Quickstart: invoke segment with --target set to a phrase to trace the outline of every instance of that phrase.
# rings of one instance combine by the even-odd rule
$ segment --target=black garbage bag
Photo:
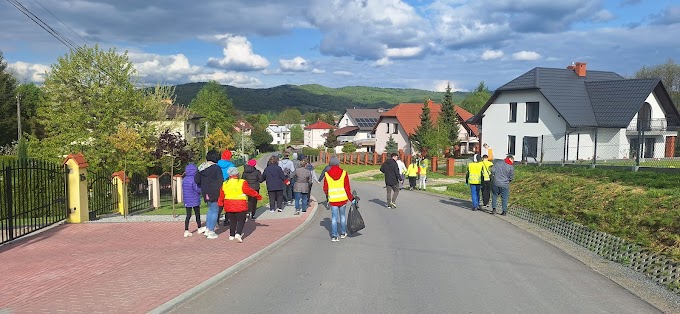
[[[350,209],[348,214],[347,223],[347,228],[350,234],[353,234],[365,228],[365,224],[363,219],[358,209],[358,203],[359,199],[356,195],[356,191],[353,192],[355,201],[351,203]]]

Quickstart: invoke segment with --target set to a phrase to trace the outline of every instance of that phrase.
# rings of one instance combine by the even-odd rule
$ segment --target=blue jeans
[[[339,236],[337,228],[338,218],[340,218],[341,235],[346,233],[346,222],[347,224],[346,209],[347,203],[341,206],[331,206],[331,215],[332,213],[331,222],[331,229],[332,237],[337,237]]]
[[[208,210],[206,220],[206,226],[208,230],[213,231],[215,230],[215,226],[217,222],[220,212],[220,208],[217,203],[218,202],[208,202]]]
[[[495,186],[495,184],[492,188],[492,208],[496,210],[497,199],[498,195],[502,197],[502,213],[505,213],[507,211],[507,207],[509,195],[509,188],[507,187],[503,187]]]
[[[475,209],[479,208],[480,193],[481,185],[479,184],[470,184],[472,205],[473,209]]]
[[[297,210],[306,211],[308,206],[308,201],[309,193],[295,192],[294,191],[295,203],[295,209]]]

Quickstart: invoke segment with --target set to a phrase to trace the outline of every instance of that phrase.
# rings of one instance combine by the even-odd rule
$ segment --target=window
[[[515,146],[516,136],[510,135],[508,137],[508,154],[514,155],[515,153]]]
[[[536,123],[538,122],[539,114],[539,103],[537,102],[527,102],[526,105],[526,122],[532,123]]]
[[[398,132],[398,125],[399,124],[395,123],[393,125],[393,134],[397,134]]]
[[[645,145],[644,150],[644,158],[653,158],[654,156],[654,150],[655,142],[656,142],[655,138],[645,138],[644,145]]]
[[[390,124],[388,123],[386,123],[387,131],[386,133],[389,134],[390,132]]]
[[[517,112],[517,103],[515,102],[511,103],[510,102],[509,118],[509,122],[516,122]]]
[[[523,160],[527,160],[532,159],[537,162],[538,144],[538,137],[524,137],[523,140]]]

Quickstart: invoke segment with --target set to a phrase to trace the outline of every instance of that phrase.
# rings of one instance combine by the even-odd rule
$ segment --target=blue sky
[[[319,0],[289,0],[285,1],[253,0],[203,0],[198,2],[171,0],[18,0],[26,7],[52,27],[80,45],[96,44],[126,52],[137,68],[140,81],[147,84],[174,84],[212,80],[239,87],[262,88],[286,84],[319,84],[331,87],[368,86],[441,90],[450,82],[454,90],[472,90],[482,80],[492,89],[537,66],[562,68],[576,61],[586,62],[588,69],[613,71],[629,77],[643,66],[660,64],[671,58],[680,63],[680,0]],[[52,64],[69,50],[5,1],[0,4],[0,50],[21,81],[41,82]],[[54,16],[66,23],[75,33],[58,21]]]

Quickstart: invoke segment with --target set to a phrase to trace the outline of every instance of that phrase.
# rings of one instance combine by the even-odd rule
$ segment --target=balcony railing
[[[668,123],[667,119],[663,118],[658,119],[642,120],[634,119],[626,129],[628,131],[663,131],[668,129]]]

